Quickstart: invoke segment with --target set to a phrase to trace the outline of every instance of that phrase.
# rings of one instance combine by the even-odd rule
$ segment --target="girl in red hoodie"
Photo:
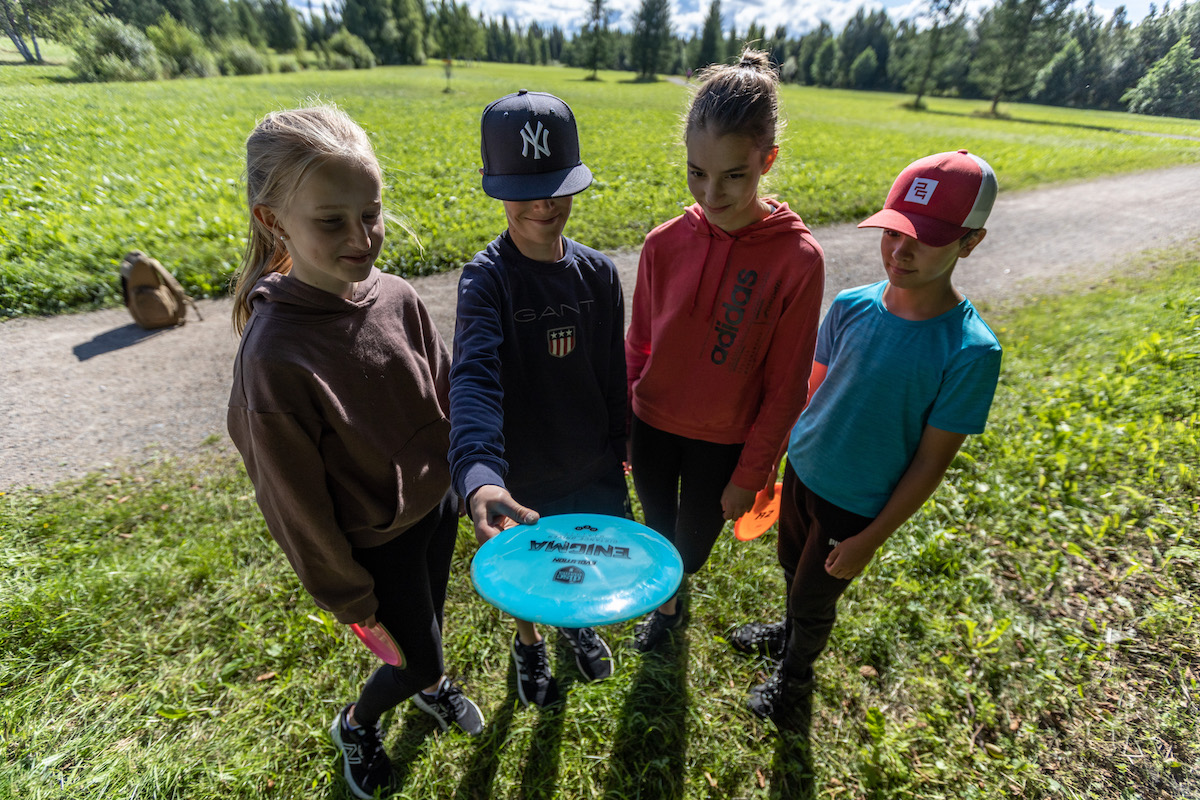
[[[684,214],[653,229],[643,245],[626,343],[628,381],[633,413],[630,434],[630,462],[646,522],[680,550],[686,574],[696,573],[705,562],[726,520],[736,519],[752,507],[758,489],[774,487],[780,453],[790,428],[805,405],[824,285],[823,252],[799,216],[782,202],[759,195],[759,184],[778,156],[778,79],[765,53],[747,50],[737,66],[721,65],[708,70],[686,116],[687,185],[696,202]],[[634,646],[643,653],[654,649],[684,618],[677,595],[636,626]]]

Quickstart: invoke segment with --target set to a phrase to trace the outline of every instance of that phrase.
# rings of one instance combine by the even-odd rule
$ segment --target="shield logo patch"
[[[552,329],[547,334],[549,355],[560,358],[567,356],[574,350],[576,342],[575,326]]]

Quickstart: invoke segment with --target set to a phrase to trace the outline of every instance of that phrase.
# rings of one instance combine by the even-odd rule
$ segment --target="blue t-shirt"
[[[983,432],[999,375],[1001,347],[997,338],[966,298],[949,312],[928,320],[910,321],[891,314],[882,302],[887,280],[840,292],[819,328],[815,361],[828,367],[826,376],[792,430],[788,450],[789,463],[803,483],[820,497],[853,513],[873,518],[882,510],[914,456],[926,425],[965,435]]]

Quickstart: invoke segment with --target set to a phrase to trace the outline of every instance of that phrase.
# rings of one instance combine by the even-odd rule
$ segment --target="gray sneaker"
[[[459,681],[444,678],[439,688],[438,694],[431,697],[419,691],[412,698],[414,705],[434,717],[443,732],[448,730],[451,725],[455,725],[461,730],[471,736],[476,736],[482,733],[484,725],[482,715],[477,705],[463,693]]]
[[[580,672],[587,681],[595,681],[602,680],[611,676],[613,669],[612,651],[603,638],[590,627],[576,629],[568,628],[559,628],[559,632],[570,644],[575,654],[576,663]]]
[[[672,630],[681,627],[684,617],[683,601],[679,601],[675,615],[665,615],[656,609],[646,616],[643,621],[637,624],[635,628],[633,645],[636,650],[643,653],[647,653],[656,649]]]
[[[730,645],[735,649],[748,654],[762,656],[774,661],[781,660],[786,644],[786,622],[782,620],[774,623],[764,623],[754,622],[742,625],[733,630],[728,638]]]
[[[512,647],[512,657],[517,673],[517,685],[518,695],[522,705],[527,706],[531,703],[540,707],[544,707],[556,703],[560,699],[557,683],[552,675],[545,639],[530,645],[521,644],[518,636],[514,635]]]

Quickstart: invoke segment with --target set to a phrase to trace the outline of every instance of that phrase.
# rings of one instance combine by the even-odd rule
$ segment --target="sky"
[[[780,25],[787,26],[790,36],[798,36],[818,26],[821,20],[826,20],[838,31],[863,5],[870,10],[885,8],[893,22],[907,18],[928,5],[927,0],[769,0],[722,0],[721,5],[724,31],[735,23],[738,31],[744,33],[752,22],[758,21],[770,35]],[[504,14],[525,26],[535,20],[546,29],[556,25],[569,34],[577,30],[586,16],[589,0],[464,0],[475,16],[482,13],[485,19],[499,18]],[[673,25],[676,33],[683,35],[700,31],[712,0],[671,0]],[[616,28],[630,30],[641,0],[607,0]],[[1130,22],[1139,22],[1146,15],[1151,0],[1131,0],[1125,4]],[[1106,18],[1121,3],[1110,0],[1094,0],[1097,12]],[[993,0],[965,0],[973,16],[991,4]],[[1082,9],[1087,1],[1075,0]]]

